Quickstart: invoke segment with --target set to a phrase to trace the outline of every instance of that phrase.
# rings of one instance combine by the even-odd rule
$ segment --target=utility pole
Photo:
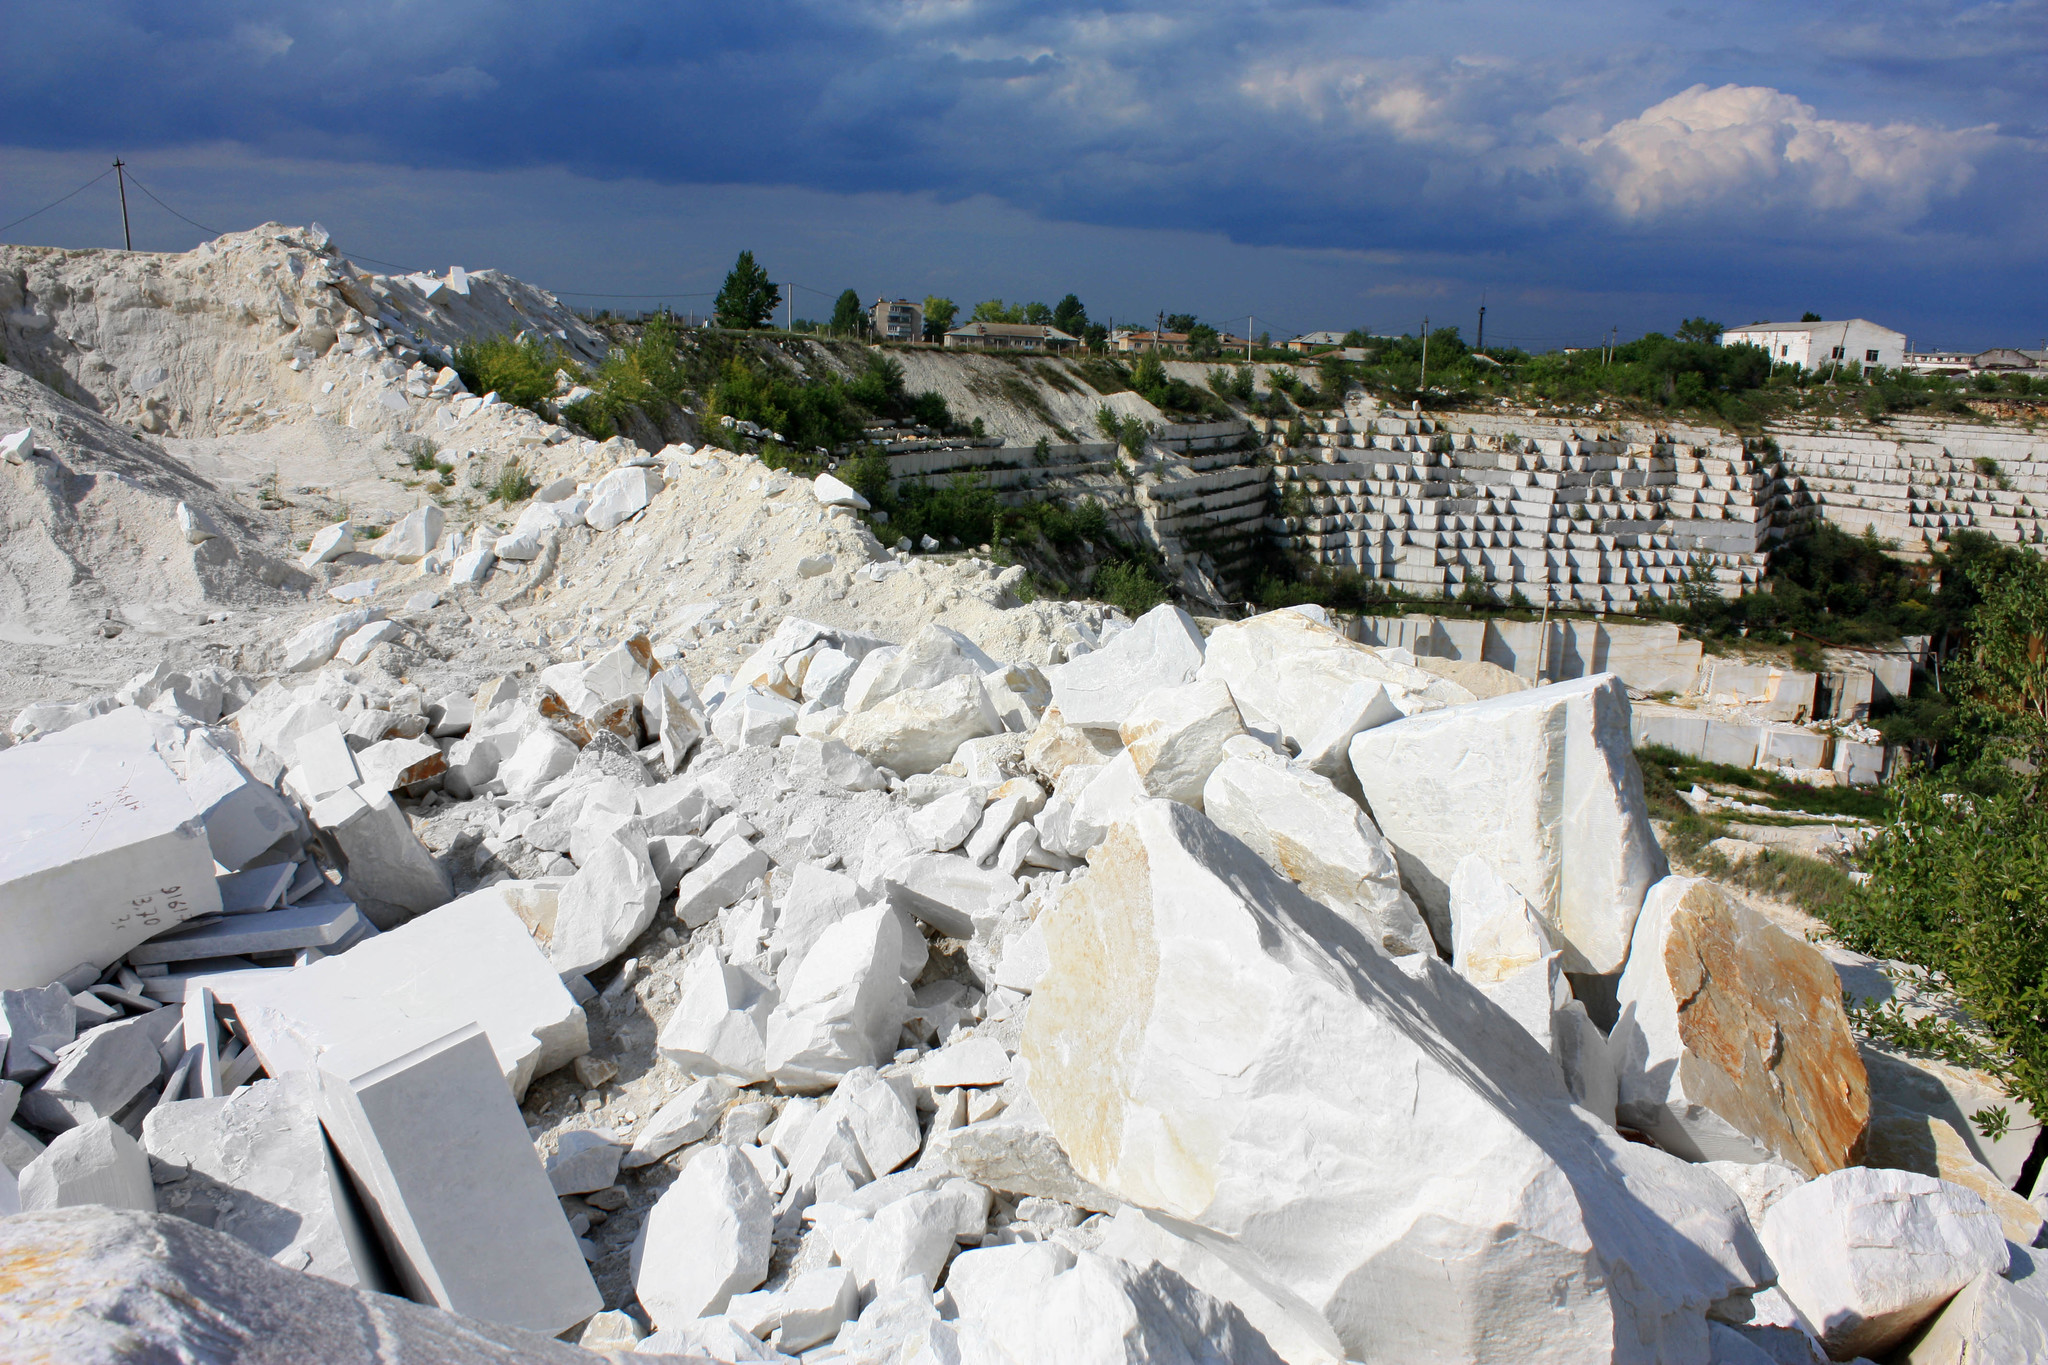
[[[1427,355],[1427,349],[1429,337],[1429,320],[1426,315],[1422,323],[1421,371],[1420,376],[1419,390],[1426,391]],[[1420,396],[1418,395],[1417,406],[1419,410],[1421,403]]]
[[[786,319],[785,332],[793,332],[793,302],[794,284],[785,284],[783,288],[786,308]]]
[[[1164,313],[1162,309],[1158,314],[1154,337],[1153,349],[1156,355],[1161,349],[1163,343],[1164,323]]]
[[[1251,363],[1253,355],[1253,339],[1254,333],[1253,329],[1255,321],[1254,315],[1248,314],[1246,343],[1247,347],[1247,364]],[[2044,342],[2044,349],[2048,349],[2048,342]]]
[[[122,212],[124,233],[124,245],[126,250],[132,251],[132,238],[130,234],[128,213],[125,195],[125,184],[124,163],[118,156],[112,164],[117,173],[117,184],[120,190],[120,200]]]
[[[1484,323],[1487,307],[1482,303],[1479,309],[1478,320],[1477,338],[1474,348],[1476,352],[1483,352],[1484,346]]]

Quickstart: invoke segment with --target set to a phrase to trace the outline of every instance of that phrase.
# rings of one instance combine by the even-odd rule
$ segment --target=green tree
[[[1020,319],[1023,323],[1034,325],[1048,325],[1053,323],[1053,310],[1042,302],[1033,302],[1023,306]]]
[[[1319,397],[1325,406],[1333,407],[1341,405],[1352,378],[1351,365],[1333,351],[1323,355],[1318,362]]]
[[[1140,355],[1132,370],[1130,380],[1132,388],[1157,406],[1163,405],[1170,380],[1162,360],[1156,351],[1146,351]]]
[[[836,301],[830,324],[832,332],[839,335],[851,335],[862,331],[865,317],[857,291],[850,288],[843,291]]]
[[[714,314],[720,326],[732,328],[752,329],[767,325],[781,299],[780,290],[770,280],[767,271],[758,264],[750,250],[742,250],[714,301]]]
[[[1084,332],[1080,334],[1089,350],[1099,352],[1106,348],[1109,336],[1107,327],[1103,323],[1086,323]]]
[[[1081,336],[1090,323],[1084,306],[1075,294],[1069,293],[1054,306],[1052,316],[1052,325],[1072,335]]]
[[[1183,313],[1171,313],[1166,316],[1165,323],[1165,330],[1169,332],[1190,332],[1197,324],[1197,319],[1195,315]]]
[[[942,342],[946,333],[953,327],[957,314],[957,305],[953,300],[939,296],[926,296],[923,306],[925,340],[935,342]]]
[[[1700,316],[1683,320],[1677,329],[1676,336],[1679,341],[1706,344],[1717,344],[1724,330],[1721,323]]]
[[[1198,323],[1188,329],[1190,353],[1198,357],[1208,357],[1217,354],[1219,334],[1215,328]]]
[[[1004,324],[1018,324],[1024,321],[1024,305],[1006,305],[1001,298],[980,301],[975,307],[970,319],[975,321]]]
[[[2001,792],[1960,791],[1937,775],[1912,774],[1888,785],[1888,816],[1861,862],[1871,877],[1863,893],[1828,909],[1828,922],[1852,949],[1918,963],[1954,995],[2007,1056],[1982,1060],[2038,1113],[2048,1112],[2048,912],[2048,777],[2038,772],[2010,781]]]
[[[2048,748],[2048,561],[2028,552],[2014,555],[1980,559],[1969,566],[1969,578],[1982,597],[1970,619],[1970,640],[1966,653],[1949,668],[1945,689],[1962,698],[1965,715],[1991,736],[2007,738],[2037,752]]]
[[[1820,322],[1824,320],[1819,314],[1809,310],[1803,313],[1801,319],[1802,322]]]

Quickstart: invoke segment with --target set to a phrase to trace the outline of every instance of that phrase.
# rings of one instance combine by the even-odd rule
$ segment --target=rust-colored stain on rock
[[[1870,1110],[1867,1078],[1844,1012],[1837,974],[1819,951],[1791,937],[1708,882],[1689,890],[1673,916],[1664,961],[1679,1006],[1678,1031],[1687,1052],[1680,1065],[1685,1094],[1813,1177],[1861,1162]]]

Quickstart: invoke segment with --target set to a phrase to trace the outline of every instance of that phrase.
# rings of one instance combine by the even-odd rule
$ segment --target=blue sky
[[[349,251],[418,266],[502,266],[591,306],[643,290],[698,307],[742,246],[798,285],[797,314],[823,315],[833,294],[1084,299],[1097,319],[1179,311],[1273,331],[1459,323],[1468,334],[1484,297],[1490,338],[1544,345],[1590,342],[1612,324],[1629,336],[1701,311],[1730,324],[1813,311],[1887,321],[1924,346],[2037,345],[2048,327],[2048,1],[1676,4],[1213,0],[1082,5],[1053,0],[758,0],[742,5],[374,0],[353,4],[0,0],[9,53],[0,82],[0,224],[68,192],[120,153],[171,210],[222,229],[319,219]],[[110,180],[0,236],[0,241],[119,245]],[[138,248],[183,249],[206,235],[130,190]]]

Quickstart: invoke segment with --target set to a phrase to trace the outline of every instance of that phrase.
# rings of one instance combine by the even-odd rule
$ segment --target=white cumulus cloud
[[[1768,87],[1699,85],[1684,91],[1578,145],[1593,167],[1593,183],[1623,218],[1645,221],[1677,214],[1732,215],[1753,221],[1766,216],[1856,215],[1839,225],[1846,231],[1907,224],[1923,215],[1932,201],[1960,193],[1995,140],[1991,127],[1949,130],[1902,122],[1881,125],[1828,119],[1792,95]]]

